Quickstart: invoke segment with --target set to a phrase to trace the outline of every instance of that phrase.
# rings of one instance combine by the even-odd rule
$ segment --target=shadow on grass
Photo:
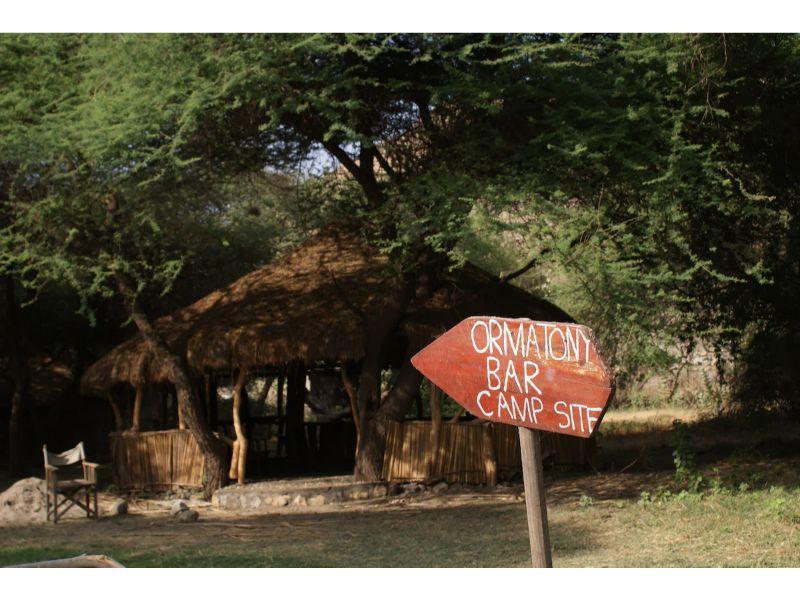
[[[524,503],[503,503],[437,508],[400,508],[396,510],[358,511],[315,514],[276,514],[205,520],[190,525],[178,524],[167,518],[130,518],[64,523],[56,527],[43,525],[12,528],[3,532],[5,540],[14,540],[13,545],[0,544],[0,565],[10,565],[86,554],[107,554],[128,567],[499,567],[528,566],[530,557]],[[594,544],[589,528],[570,520],[557,519],[550,522],[555,560],[592,550]]]

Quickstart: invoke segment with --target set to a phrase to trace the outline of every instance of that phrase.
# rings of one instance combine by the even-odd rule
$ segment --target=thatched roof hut
[[[335,458],[331,439],[352,458],[350,443],[359,435],[356,399],[346,373],[365,355],[370,333],[365,324],[379,317],[398,289],[388,257],[351,231],[333,226],[324,229],[272,264],[254,271],[186,307],[157,320],[154,324],[172,350],[185,356],[198,389],[204,389],[206,417],[212,430],[224,435],[234,429],[236,438],[232,443],[230,476],[244,482],[249,443],[248,423],[267,427],[260,440],[265,444],[275,442],[271,457],[298,458],[302,464],[310,452],[321,459]],[[168,384],[167,372],[154,357],[139,334],[121,344],[88,368],[81,382],[84,394],[109,397],[119,432],[112,435],[116,481],[136,480],[140,486],[161,486],[197,480],[202,459],[184,430],[180,410],[175,413],[178,430],[167,430],[166,403],[162,384]],[[410,308],[388,340],[389,348],[380,369],[400,366],[411,354],[466,317],[479,314],[569,322],[571,318],[559,308],[499,279],[469,263],[449,273],[425,303]],[[331,381],[340,381],[335,395],[347,394],[353,425],[337,429],[342,423],[329,423],[326,436],[305,432],[306,377],[310,369],[323,371]],[[259,373],[267,389],[276,380],[277,414],[247,417],[246,379]],[[144,389],[162,388],[155,393],[161,398],[160,431],[138,432]],[[232,422],[217,419],[218,382],[230,376],[238,370],[233,388]],[[123,412],[113,389],[118,385],[128,389],[126,404],[134,387],[131,431],[122,433]],[[165,466],[176,452],[184,452],[186,469],[175,472]],[[170,473],[166,480],[151,481],[153,473]],[[424,426],[439,431],[441,418]],[[150,465],[139,478],[137,469],[144,464]]]
[[[174,350],[186,354],[190,366],[198,372],[281,364],[294,360],[310,363],[323,360],[357,360],[363,357],[365,345],[362,318],[364,314],[376,314],[388,300],[391,276],[387,257],[371,247],[356,234],[332,226],[320,232],[275,262],[252,272],[190,305],[157,320],[156,327]],[[550,320],[572,320],[561,309],[510,284],[501,284],[491,275],[472,265],[468,264],[451,274],[445,284],[420,308],[409,313],[398,333],[419,341],[429,340],[469,315],[490,313],[500,316],[524,316]],[[88,368],[82,380],[83,393],[103,396],[116,384],[165,383],[167,374],[155,359],[141,336],[137,335],[118,346]]]
[[[331,227],[323,230],[275,262],[245,275],[225,288],[215,291],[191,305],[157,320],[156,326],[173,350],[185,354],[191,367],[198,373],[283,364],[295,360],[304,362],[358,360],[364,356],[365,337],[362,315],[378,314],[389,299],[393,289],[388,258],[373,248],[358,235],[340,228]],[[571,320],[569,316],[554,305],[509,284],[499,283],[496,278],[473,265],[468,264],[449,275],[446,281],[423,306],[410,312],[397,335],[423,344],[470,314],[486,314],[513,317],[524,316],[546,320]],[[87,370],[82,380],[83,393],[103,396],[116,384],[166,383],[166,373],[154,359],[141,336],[137,335],[116,347]]]
[[[51,406],[61,401],[74,381],[74,374],[72,369],[64,362],[45,356],[37,356],[29,359],[28,366],[31,375],[28,393],[34,406]],[[10,375],[11,370],[8,361],[0,361],[0,406],[6,403],[10,404],[14,389],[14,383]]]

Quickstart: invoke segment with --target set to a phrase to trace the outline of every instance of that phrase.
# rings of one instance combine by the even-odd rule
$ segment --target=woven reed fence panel
[[[406,421],[402,422],[390,422],[387,433],[382,478],[387,481],[417,481],[439,477],[454,483],[482,484],[487,482],[484,426],[479,420],[453,423],[443,421],[438,449],[433,448],[431,421]],[[542,436],[543,453],[546,460],[555,465],[584,465],[592,462],[597,444],[593,438],[589,440],[544,432]],[[494,423],[490,427],[493,454],[499,479],[508,479],[521,472],[521,461],[517,428],[512,426]]]
[[[446,421],[441,424],[440,443],[438,449],[433,447],[431,421],[407,421],[402,422],[390,422],[387,433],[386,446],[382,476],[386,481],[406,481],[425,480],[431,476],[440,477],[450,482],[459,483],[481,484],[487,482],[483,425],[477,421],[451,423]],[[519,470],[519,447],[515,427],[493,424],[491,438],[499,472]],[[504,429],[510,430],[512,434],[507,434]]]
[[[498,477],[502,479],[509,479],[517,473],[521,473],[521,457],[519,443],[519,435],[516,427],[500,424],[492,424],[492,436],[494,444],[495,457],[497,464]]]
[[[202,486],[204,459],[189,431],[185,430],[169,430],[149,432],[114,432],[110,434],[110,443],[112,455],[112,472],[115,484],[122,489],[137,490],[167,490],[176,486],[195,487]]]

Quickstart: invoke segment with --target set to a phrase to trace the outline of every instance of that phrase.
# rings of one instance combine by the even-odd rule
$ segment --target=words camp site
[[[539,379],[541,363],[569,363],[585,367],[590,361],[590,352],[594,352],[591,340],[580,326],[540,322],[512,323],[491,318],[474,320],[470,332],[470,340],[474,351],[480,355],[486,355],[485,366],[486,388],[478,392],[475,402],[479,411],[487,418],[539,425],[542,418],[555,416],[558,429],[568,433],[590,435],[603,408],[546,397],[539,385],[544,383]]]

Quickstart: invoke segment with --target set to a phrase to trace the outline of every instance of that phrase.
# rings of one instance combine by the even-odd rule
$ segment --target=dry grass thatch
[[[59,402],[68,392],[74,381],[74,374],[71,368],[64,362],[45,356],[37,356],[30,359],[28,365],[30,373],[30,385],[28,392],[32,401],[35,406],[49,406]],[[8,360],[0,362],[0,406],[11,402],[11,398],[14,392],[14,383],[11,377],[11,367]]]
[[[365,342],[364,315],[377,315],[390,299],[395,288],[387,257],[371,247],[356,234],[332,227],[320,232],[274,263],[254,271],[191,305],[157,321],[156,326],[173,349],[186,354],[190,366],[198,372],[274,365],[297,359],[305,361],[360,359],[364,353]],[[569,320],[569,316],[553,305],[508,284],[499,284],[495,278],[474,266],[468,265],[451,275],[424,306],[410,312],[401,329],[416,346],[425,343],[462,319],[473,314],[492,314],[509,317],[520,316],[551,320]],[[104,394],[116,383],[164,382],[167,375],[153,359],[141,336],[136,336],[117,347],[90,367],[84,376],[82,386],[85,393]]]

